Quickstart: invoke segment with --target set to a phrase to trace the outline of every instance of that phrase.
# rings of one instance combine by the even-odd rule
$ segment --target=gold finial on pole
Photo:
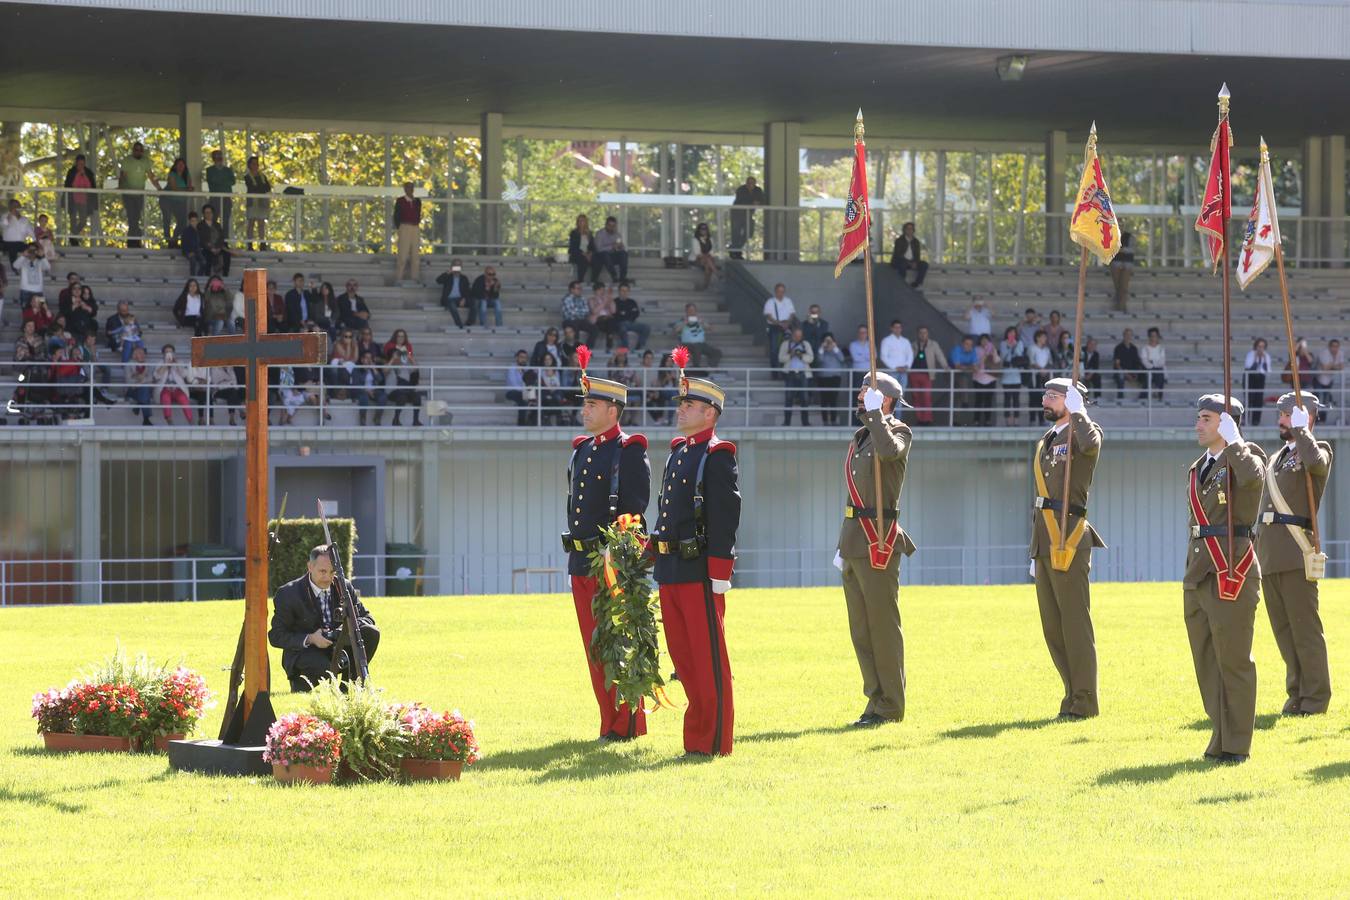
[[[1263,136],[1260,137],[1260,151],[1261,161],[1263,164],[1269,162],[1269,152],[1267,144]]]
[[[1091,125],[1085,149],[1085,162],[1091,159],[1092,155],[1096,153],[1097,137],[1097,133],[1095,119]]]
[[[864,123],[862,110],[859,108],[857,115],[854,132],[855,136],[855,141],[860,143],[864,142]]]
[[[1217,101],[1221,117],[1227,117],[1229,112],[1229,106],[1231,94],[1225,81],[1222,86],[1217,96]]]

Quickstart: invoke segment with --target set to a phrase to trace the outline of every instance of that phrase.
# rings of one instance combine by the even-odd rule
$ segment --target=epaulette
[[[584,443],[591,439],[591,435],[579,435],[573,439],[572,444],[573,449],[576,449]]]
[[[670,444],[670,449],[673,450],[678,448],[685,443],[686,439],[683,437],[677,437],[673,438]]]
[[[715,437],[709,440],[708,454],[720,451],[727,451],[734,454],[737,448],[734,442],[719,439]]]
[[[644,450],[648,448],[648,442],[645,435],[639,434],[627,435],[625,434],[621,436],[621,447],[626,448],[633,445],[641,446]]]

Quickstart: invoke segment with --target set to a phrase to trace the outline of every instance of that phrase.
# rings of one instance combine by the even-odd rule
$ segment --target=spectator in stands
[[[21,362],[33,360],[44,360],[48,357],[47,345],[36,319],[25,318],[21,327],[21,333],[15,344],[15,360]]]
[[[660,424],[664,423],[669,406],[675,395],[675,391],[666,391],[662,386],[662,372],[655,355],[650,349],[643,352],[639,373],[642,393],[642,409],[648,420]]]
[[[970,421],[964,416],[958,416],[958,411],[973,409],[974,403],[974,375],[981,361],[973,335],[963,335],[958,345],[954,347],[950,357],[950,363],[953,371],[952,408],[950,413],[952,425],[964,424]]]
[[[267,308],[269,320],[269,331],[274,333],[287,331],[285,322],[286,316],[285,301],[283,296],[279,293],[278,284],[274,279],[269,279],[267,283]]]
[[[1057,310],[1052,310],[1049,315],[1049,322],[1044,326],[1047,333],[1047,342],[1052,349],[1057,348],[1060,342],[1060,334],[1066,332],[1067,330],[1062,323],[1062,314]]]
[[[577,279],[569,283],[568,292],[561,300],[561,317],[563,326],[573,328],[586,346],[591,346],[594,342],[596,331],[590,320],[590,307],[582,292],[582,283]]]
[[[910,341],[903,336],[903,323],[897,319],[890,322],[890,333],[882,339],[879,349],[879,360],[882,367],[891,372],[902,385],[908,387],[909,371],[913,364],[913,347]]]
[[[705,370],[719,366],[723,355],[721,350],[708,342],[706,326],[699,314],[695,304],[690,303],[685,305],[685,317],[677,327],[680,343],[689,349],[692,366],[699,370]]]
[[[980,335],[993,333],[992,314],[982,295],[976,295],[973,299],[971,308],[966,312],[965,317],[967,326],[965,330],[968,334]]]
[[[630,405],[633,398],[632,388],[638,385],[638,373],[631,363],[629,348],[624,344],[619,344],[610,359],[605,377],[628,386]]]
[[[95,379],[97,386],[94,391],[94,396],[98,403],[110,406],[117,405],[115,401],[105,392],[111,380],[111,373],[107,365],[100,365],[98,358],[99,352],[97,330],[85,335],[82,340],[78,340],[82,360],[86,364],[89,378]]]
[[[703,274],[703,282],[694,288],[699,291],[709,290],[713,277],[720,271],[713,253],[713,245],[709,226],[705,221],[696,226],[693,235],[689,258],[690,264],[701,270]]]
[[[1147,342],[1140,350],[1140,358],[1144,371],[1144,379],[1143,386],[1146,393],[1152,393],[1155,399],[1160,401],[1163,399],[1165,383],[1166,353],[1165,348],[1161,344],[1160,330],[1156,327],[1150,327],[1147,332]]]
[[[475,279],[471,287],[471,296],[476,301],[478,322],[483,325],[487,325],[487,313],[490,306],[494,310],[495,326],[500,329],[503,325],[502,306],[500,297],[501,285],[497,275],[495,266],[487,265],[482,274]]]
[[[181,255],[185,258],[188,264],[189,276],[206,275],[210,273],[202,248],[198,217],[196,211],[190,211],[184,224],[178,226],[173,239],[177,246]]]
[[[304,405],[317,405],[317,396],[303,386],[306,383],[297,381],[297,374],[293,366],[281,366],[276,369],[278,392],[282,407],[279,411],[279,425],[291,425],[295,415]]]
[[[1003,388],[1003,424],[1009,427],[1017,425],[1018,418],[1022,413],[1022,378],[1031,362],[1021,338],[1015,325],[1009,325],[1003,331],[1003,340],[999,341],[999,383]]]
[[[588,320],[594,334],[604,334],[606,350],[612,349],[619,333],[619,324],[617,318],[617,308],[614,302],[610,288],[598,281],[593,284],[593,293],[588,303]]]
[[[352,393],[356,394],[356,402],[360,409],[356,416],[357,422],[362,425],[366,425],[366,409],[371,406],[375,407],[374,425],[381,425],[384,418],[384,405],[388,398],[384,390],[384,371],[374,353],[369,350],[362,350],[357,358],[357,364],[351,374]]]
[[[413,426],[421,426],[419,393],[416,389],[420,382],[420,373],[416,366],[412,347],[405,330],[399,329],[393,333],[390,341],[385,345],[384,352],[388,368],[395,378],[396,389],[389,394],[389,400],[397,407],[412,406]],[[400,426],[401,409],[396,409],[393,416],[392,425]]]
[[[1129,286],[1134,265],[1134,253],[1132,245],[1132,234],[1127,231],[1121,231],[1121,247],[1109,266],[1114,289],[1114,308],[1118,311],[1127,311],[1129,295]]]
[[[420,224],[422,212],[422,201],[414,195],[415,187],[414,182],[406,181],[403,185],[404,194],[395,201],[393,221],[397,237],[397,261],[394,282],[403,284],[403,274],[407,271],[411,282],[416,283],[420,276]]]
[[[801,327],[796,325],[779,347],[779,362],[783,370],[785,385],[784,428],[790,425],[792,408],[795,403],[800,409],[801,426],[810,427],[809,411],[810,403],[808,387],[811,377],[811,369],[815,358],[813,349],[805,337]]]
[[[90,334],[97,335],[98,329],[97,315],[98,311],[98,305],[93,295],[92,289],[87,285],[81,285],[72,303],[71,310],[66,314],[67,328],[78,341],[83,343],[85,337]]]
[[[506,398],[516,405],[516,425],[529,425],[535,417],[526,398],[532,383],[537,383],[534,371],[525,369],[531,360],[524,350],[516,350],[516,362],[506,371]]]
[[[854,340],[850,343],[848,353],[852,368],[851,390],[854,396],[860,391],[865,377],[869,374],[871,363],[872,344],[866,325],[859,325]]]
[[[151,426],[152,395],[155,378],[155,372],[148,366],[146,352],[144,346],[138,346],[132,352],[130,358],[131,364],[124,371],[127,388],[127,395],[133,405],[133,413],[141,416],[143,426]]]
[[[212,424],[212,406],[222,406],[226,408],[229,426],[237,426],[237,416],[244,399],[244,391],[238,384],[233,366],[216,366],[207,369],[210,402],[205,409],[206,424]]]
[[[198,326],[201,322],[203,297],[197,279],[189,278],[175,302],[173,308],[173,314],[178,327],[183,328],[191,327],[195,333],[202,333]]]
[[[80,189],[91,189],[97,186],[94,171],[87,166],[87,157],[82,153],[76,155],[74,162],[65,175],[64,186],[72,190],[64,196],[69,216],[70,246],[80,246],[79,236],[87,225],[91,214],[97,207],[96,196]]]
[[[758,187],[755,177],[747,176],[746,181],[736,189],[732,204],[731,221],[732,237],[729,255],[731,259],[743,259],[745,247],[754,234],[754,213],[751,207],[767,205],[767,199],[762,189]]]
[[[978,337],[975,347],[977,361],[972,377],[974,396],[974,424],[978,426],[992,427],[997,403],[997,391],[999,360],[999,352],[992,339],[988,334],[983,334]]]
[[[50,224],[48,215],[44,213],[38,215],[37,222],[34,232],[34,241],[43,252],[44,256],[49,260],[54,260],[59,258],[54,241],[55,236]]]
[[[229,276],[232,255],[226,244],[226,232],[217,218],[215,207],[210,204],[203,205],[201,220],[197,227],[202,257],[207,267],[206,274]]]
[[[594,266],[597,274],[601,266],[609,273],[612,283],[628,280],[628,254],[623,237],[619,232],[616,217],[608,216],[603,229],[595,235],[595,247]]]
[[[172,414],[175,407],[180,408],[188,425],[194,424],[194,416],[188,393],[187,367],[177,361],[175,348],[170,343],[162,348],[162,363],[155,369],[154,380],[158,391],[161,410],[166,424],[172,425]]]
[[[576,282],[593,282],[598,275],[599,265],[595,257],[596,250],[595,237],[591,230],[588,217],[584,215],[577,215],[575,227],[569,232],[568,260],[573,268]]]
[[[332,283],[322,280],[314,294],[314,302],[311,306],[310,313],[310,320],[329,336],[330,340],[334,339],[340,328],[344,327],[340,323],[341,313]],[[350,325],[345,327],[354,328]]]
[[[1341,377],[1338,373],[1344,370],[1344,360],[1339,339],[1329,339],[1327,346],[1317,354],[1317,373],[1315,381],[1324,397],[1332,397],[1333,389],[1341,387]],[[1323,407],[1331,404],[1324,402]]]
[[[1295,350],[1295,356],[1299,372],[1304,384],[1310,378],[1317,368],[1316,359],[1312,353],[1305,338],[1300,337],[1296,339]],[[1290,371],[1291,365],[1287,363],[1280,380],[1287,385],[1292,385],[1293,381]]]
[[[83,358],[79,344],[69,332],[62,332],[51,354],[51,380],[56,386],[57,399],[62,421],[85,417],[88,413],[88,402],[85,388],[88,383],[85,368],[81,365]]]
[[[120,315],[116,317],[118,324],[115,334],[110,333],[110,340],[115,342],[115,348],[120,354],[121,360],[125,363],[133,357],[137,349],[144,350],[145,346],[139,325],[135,316],[130,314],[124,317]]]
[[[45,287],[45,276],[51,274],[51,266],[41,248],[35,243],[29,243],[24,247],[21,255],[13,261],[12,267],[19,277],[19,295],[21,304],[26,305],[29,297],[43,294]]]
[[[562,336],[558,344],[561,353],[558,357],[562,366],[567,370],[574,366],[577,349],[580,345],[575,329],[571,327],[563,327]]]
[[[145,210],[145,193],[130,193],[144,190],[147,181],[155,186],[155,190],[160,191],[164,189],[152,169],[149,157],[145,155],[145,145],[138,141],[131,145],[131,155],[122,161],[122,166],[117,175],[117,185],[123,190],[129,192],[122,195],[122,208],[127,213],[127,247],[142,247],[141,239],[144,235],[141,224],[142,214]]]
[[[779,364],[779,349],[781,344],[797,325],[797,316],[792,299],[786,295],[786,287],[782,282],[774,286],[773,295],[767,298],[763,306],[762,312],[765,322],[765,330],[770,370],[776,369]]]
[[[375,342],[372,330],[368,325],[357,331],[357,345],[358,355],[370,353],[377,363],[383,362],[382,346]]]
[[[37,335],[46,336],[53,324],[54,318],[42,294],[27,294],[28,300],[22,311],[22,320],[24,324],[33,323]]]
[[[1097,341],[1090,337],[1086,337],[1080,361],[1081,371],[1080,381],[1089,388],[1092,397],[1101,396],[1102,379],[1100,354],[1098,348]]]
[[[1267,342],[1261,338],[1253,340],[1252,349],[1247,352],[1244,362],[1244,388],[1246,395],[1246,404],[1247,424],[1251,426],[1260,426],[1262,411],[1265,401],[1265,393],[1266,380],[1271,370],[1271,360],[1267,350]]]
[[[253,251],[255,234],[258,241],[257,250],[262,251],[269,250],[266,242],[267,224],[270,208],[270,198],[266,196],[252,196],[246,200],[246,209],[248,250]],[[246,164],[245,185],[246,193],[250,195],[270,195],[273,189],[269,179],[261,170],[259,158],[255,155],[249,157]]]
[[[552,354],[545,354],[538,371],[538,383],[540,392],[541,414],[541,425],[558,425],[564,402],[561,388],[561,382],[556,360]]]
[[[907,222],[902,225],[902,232],[895,240],[890,264],[897,272],[903,281],[908,281],[907,273],[912,271],[916,274],[914,280],[910,286],[917,289],[921,287],[928,271],[929,265],[922,257],[922,249],[920,243],[915,236],[915,223]]]
[[[35,240],[35,230],[31,222],[22,214],[20,201],[11,198],[8,205],[8,211],[0,220],[0,243],[8,257],[8,264],[12,266],[28,245]]]
[[[301,273],[296,273],[293,277],[293,288],[285,295],[285,317],[286,331],[295,333],[303,330],[305,323],[312,321],[310,315],[310,307],[314,304],[315,298],[312,292],[315,286],[312,278],[306,285],[306,277]]]
[[[1074,352],[1072,344],[1072,334],[1064,329],[1060,329],[1057,340],[1052,343],[1052,366],[1056,377],[1070,377],[1074,359]]]
[[[933,425],[931,393],[934,375],[948,368],[948,361],[939,344],[930,340],[928,327],[921,326],[917,332],[913,353],[913,361],[909,374],[909,382],[907,394],[912,400],[915,410],[915,418],[918,425]]]
[[[371,315],[365,300],[358,292],[358,282],[354,279],[348,279],[345,285],[345,291],[337,300],[337,308],[336,321],[337,326],[355,330],[372,327]]]
[[[551,354],[558,360],[564,359],[565,355],[560,345],[560,336],[557,328],[551,327],[545,331],[543,338],[536,343],[529,357],[529,365],[536,367],[542,365],[542,360],[546,354]]]
[[[846,414],[842,412],[847,406],[848,392],[840,389],[849,366],[845,352],[839,346],[832,333],[826,332],[821,339],[820,347],[816,352],[816,369],[814,376],[818,403],[821,408],[822,418],[826,427],[844,423]]]
[[[1048,336],[1044,329],[1039,329],[1035,332],[1033,345],[1027,349],[1034,389],[1038,391],[1043,391],[1045,383],[1053,376],[1052,365],[1053,361],[1051,350],[1048,344]]]
[[[1144,380],[1143,366],[1138,347],[1133,342],[1134,335],[1131,329],[1127,328],[1123,331],[1121,342],[1113,349],[1113,367],[1118,401],[1123,399],[1124,386],[1127,379],[1135,381],[1140,387],[1139,399],[1143,400],[1147,395],[1147,386]]]
[[[232,169],[224,163],[222,150],[217,149],[210,152],[211,165],[206,168],[204,174],[207,189],[212,195],[210,203],[218,212],[218,221],[225,237],[228,238],[232,213],[232,191],[237,179]]]
[[[1027,308],[1024,313],[1024,318],[1017,326],[1019,340],[1028,351],[1035,343],[1035,332],[1041,329],[1041,318],[1034,308]]]
[[[160,202],[163,230],[170,248],[177,248],[177,229],[187,223],[187,214],[189,210],[189,202],[187,197],[161,196]],[[166,193],[183,193],[197,190],[184,157],[176,157],[166,176],[164,187]]]
[[[811,345],[814,351],[818,352],[825,335],[830,332],[829,322],[823,318],[821,308],[818,304],[812,304],[808,309],[808,315],[801,323],[804,336]]]
[[[47,330],[46,337],[49,354],[54,354],[57,350],[61,349],[70,337],[67,330],[65,316],[58,313],[52,321]]]
[[[452,258],[450,267],[435,279],[441,286],[441,303],[451,314],[456,326],[461,328],[470,327],[476,324],[472,284],[463,272],[462,261],[458,258]]]
[[[641,314],[640,306],[631,295],[631,285],[627,282],[620,282],[618,296],[615,302],[615,314],[618,333],[622,342],[628,345],[630,333],[636,337],[636,343],[631,345],[633,349],[645,349],[651,330],[648,324],[638,321]]]
[[[119,301],[116,305],[116,311],[105,321],[104,331],[110,350],[120,350],[121,346],[119,340],[120,330],[131,317],[130,301]]]
[[[67,272],[67,286],[61,290],[58,296],[58,308],[60,312],[68,314],[72,307],[74,301],[79,294],[82,283],[82,278],[77,272]]]
[[[349,398],[346,388],[353,384],[353,375],[360,358],[353,330],[344,328],[339,331],[337,339],[332,344],[328,368],[325,374],[325,382],[336,388],[335,398],[341,400]]]

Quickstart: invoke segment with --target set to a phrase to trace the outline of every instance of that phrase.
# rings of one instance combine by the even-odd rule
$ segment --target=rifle
[[[336,665],[344,643],[351,647],[352,670],[363,681],[368,680],[368,660],[363,637],[360,630],[356,605],[351,584],[347,581],[340,562],[339,554],[332,540],[322,500],[318,500],[318,507],[329,555],[334,571],[332,589],[341,605],[344,616],[343,634],[334,644],[332,663]]]

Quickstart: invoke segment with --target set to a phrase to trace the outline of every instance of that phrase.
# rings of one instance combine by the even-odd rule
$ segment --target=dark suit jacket
[[[306,318],[302,316],[301,304],[302,292],[292,288],[285,296],[285,324],[289,328],[299,332]],[[312,319],[320,304],[315,293],[305,291],[302,296],[307,305],[307,312],[310,319]]]
[[[585,259],[583,253],[595,253],[595,245],[593,233],[587,233],[585,246],[582,245],[581,234],[579,230],[574,227],[569,234],[568,257],[569,262],[574,264]]]
[[[367,304],[359,294],[351,299],[345,292],[336,298],[337,309],[336,316],[340,325],[346,328],[361,329],[369,324],[369,319],[363,319],[355,313],[365,313],[369,316],[369,310]]]
[[[891,263],[891,267],[899,267],[899,261],[905,257],[911,243],[913,244],[914,260],[916,263],[922,260],[922,250],[921,245],[917,238],[910,240],[901,235],[894,241]]]
[[[279,587],[273,602],[274,610],[268,635],[270,645],[283,650],[282,659],[283,668],[289,673],[299,655],[305,648],[305,637],[322,627],[322,616],[318,603],[308,586],[308,573]],[[360,626],[374,625],[373,618],[361,602],[357,591],[353,587],[353,594]],[[341,607],[335,604],[333,612],[333,627],[337,627],[342,621]]]

